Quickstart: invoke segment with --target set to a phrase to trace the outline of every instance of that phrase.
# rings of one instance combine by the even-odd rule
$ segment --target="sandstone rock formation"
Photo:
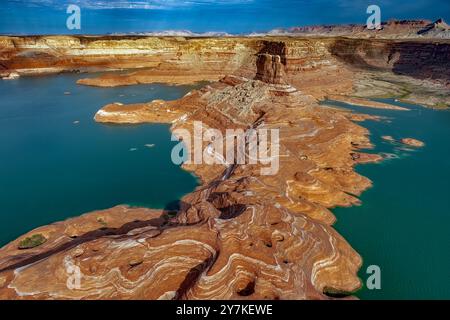
[[[284,84],[283,75],[284,71],[284,67],[281,62],[281,57],[278,55],[273,55],[265,53],[258,55],[257,62],[257,69],[255,79],[271,84]]]
[[[333,25],[323,25],[299,27],[294,27],[287,29],[276,29],[269,32],[272,36],[276,35],[305,36],[342,37],[361,38],[399,39],[424,37],[429,38],[450,38],[449,27],[443,19],[439,19],[434,22],[427,20],[392,20],[381,23],[381,29],[377,30],[368,30],[366,25],[361,24]]]
[[[392,136],[382,136],[381,138],[386,141],[393,143],[401,143],[409,146],[416,147],[421,147],[425,146],[425,143],[424,142],[417,139],[411,138],[403,138],[399,140],[394,139]]]
[[[425,36],[441,38],[450,38],[450,26],[441,18],[434,22],[429,24],[417,33],[423,36]]]
[[[327,100],[328,99],[340,102],[343,102],[347,104],[372,108],[381,109],[395,110],[400,111],[407,111],[410,109],[403,107],[401,107],[394,105],[386,103],[370,100],[346,96],[336,95],[331,95],[327,96]]]
[[[205,128],[228,129],[279,129],[279,169],[275,175],[261,175],[262,164],[217,163],[213,164],[184,164],[184,168],[196,174],[202,183],[196,190],[182,198],[177,211],[119,207],[90,213],[34,230],[0,249],[0,299],[120,299],[330,299],[329,292],[339,292],[346,296],[361,286],[357,274],[362,259],[332,227],[335,219],[329,208],[359,204],[358,195],[372,185],[370,180],[354,172],[354,164],[381,161],[382,156],[361,151],[371,147],[367,130],[353,122],[377,118],[319,105],[318,100],[335,95],[352,103],[348,95],[372,96],[366,92],[386,92],[391,83],[399,84],[421,81],[418,86],[430,89],[419,97],[425,99],[430,92],[447,96],[449,43],[371,41],[339,38],[237,38],[75,37],[0,37],[0,72],[25,74],[45,72],[107,70],[133,68],[137,70],[119,74],[113,73],[96,78],[80,80],[80,84],[110,86],[157,82],[186,83],[205,80],[214,81],[176,101],[156,101],[130,105],[116,103],[105,106],[95,114],[95,121],[118,123],[171,123],[173,130],[183,128],[193,133],[194,122],[201,121]],[[21,241],[35,234],[41,234],[47,241],[31,248],[19,251]],[[73,283],[74,272],[80,276],[80,281]],[[360,97],[357,103],[371,104]],[[387,74],[382,80],[376,77]]]
[[[403,138],[399,141],[404,144],[415,147],[422,147],[426,144],[425,143],[419,140],[412,138]]]
[[[79,84],[102,86],[112,86],[159,82],[181,84],[203,81],[216,81],[228,74],[236,74],[249,78],[255,77],[258,72],[256,62],[259,56],[259,66],[265,64],[266,54],[279,56],[281,65],[275,63],[273,73],[284,73],[287,82],[321,99],[328,94],[349,94],[362,87],[372,86],[371,94],[381,96],[398,95],[405,99],[417,100],[428,105],[448,105],[448,101],[450,40],[438,39],[431,41],[420,39],[397,40],[341,38],[259,37],[201,38],[126,36],[94,37],[71,36],[11,37],[0,37],[0,76],[7,76],[14,73],[21,75],[51,73],[66,71],[92,71],[135,70],[123,73],[109,73],[96,78],[80,79]]]
[[[125,105],[115,104],[105,106],[95,115],[96,121],[117,123],[156,122],[171,122],[173,130],[181,127],[192,131],[193,121],[202,121],[204,126],[224,130],[228,128],[278,128],[280,132],[280,169],[276,175],[260,175],[261,164],[184,165],[201,178],[202,185],[181,200],[180,209],[177,213],[121,207],[93,213],[38,229],[32,232],[42,234],[48,239],[44,244],[25,253],[17,249],[18,239],[0,250],[0,274],[5,280],[0,292],[0,298],[74,298],[204,299],[326,299],[329,289],[349,294],[361,286],[357,274],[362,259],[331,226],[335,219],[328,208],[360,203],[356,196],[371,185],[370,181],[354,172],[353,167],[356,163],[381,160],[380,156],[363,153],[358,150],[370,146],[367,130],[351,122],[346,113],[317,105],[314,99],[287,85],[269,84],[261,81],[229,76],[218,82],[192,92],[180,100],[166,102],[159,100],[146,104]],[[80,289],[69,289],[66,284],[74,267],[81,269]]]

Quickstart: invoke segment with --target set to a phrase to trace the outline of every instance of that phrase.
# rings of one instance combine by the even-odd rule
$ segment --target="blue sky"
[[[367,18],[366,9],[369,4],[380,5],[383,21],[391,19],[412,19],[423,18],[431,20],[443,17],[446,21],[450,20],[450,0],[417,0],[413,1],[389,0],[371,1],[359,0],[193,0],[70,0],[2,0],[0,8],[0,34],[94,34],[161,31],[166,30],[189,30],[195,32],[217,31],[232,33],[245,33],[266,31],[276,28],[320,24],[365,23]],[[66,25],[67,14],[66,9],[69,4],[77,4],[81,9],[81,30],[67,30]]]

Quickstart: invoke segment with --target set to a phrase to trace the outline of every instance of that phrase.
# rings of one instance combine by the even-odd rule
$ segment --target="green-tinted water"
[[[156,208],[162,208],[195,188],[197,181],[191,174],[172,164],[170,157],[171,149],[176,142],[170,142],[169,125],[106,125],[95,123],[93,117],[96,111],[104,105],[116,101],[126,103],[143,102],[158,98],[170,100],[181,97],[194,87],[184,86],[148,85],[103,89],[76,85],[75,81],[83,76],[71,74],[47,77],[25,78],[0,83],[0,247],[31,229],[96,209],[108,208],[118,204],[140,205]],[[151,148],[145,144],[155,144]],[[70,96],[63,93],[70,92]]]
[[[371,131],[371,141],[377,146],[372,152],[383,152],[391,154],[393,158],[380,164],[359,165],[356,170],[373,181],[373,187],[361,195],[362,206],[347,208],[336,208],[334,212],[338,220],[335,227],[361,255],[365,261],[359,275],[365,284],[368,275],[366,271],[368,265],[378,265],[381,269],[381,290],[368,290],[365,286],[357,295],[363,299],[450,299],[450,170],[450,112],[433,110],[401,103],[388,99],[380,99],[394,104],[411,108],[408,112],[372,109],[352,106],[336,102],[332,104],[361,112],[389,117],[390,121],[367,121],[362,124]],[[381,135],[390,135],[395,138],[412,137],[424,141],[427,145],[421,149],[407,148],[402,145],[389,143],[381,139]]]

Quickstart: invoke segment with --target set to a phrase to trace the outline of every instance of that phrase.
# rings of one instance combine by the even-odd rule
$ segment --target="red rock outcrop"
[[[333,55],[348,65],[368,70],[389,71],[395,74],[405,75],[419,79],[430,79],[450,88],[450,41],[435,42],[415,41],[394,41],[351,39],[338,39],[331,47],[331,51]]]
[[[426,144],[425,143],[419,140],[412,138],[403,138],[399,141],[402,143],[410,146],[417,147],[422,147]]]
[[[237,128],[280,129],[279,171],[273,175],[260,175],[263,164],[223,165],[192,164],[183,166],[201,178],[202,186],[181,200],[180,210],[176,214],[152,210],[120,207],[93,213],[35,230],[29,234],[43,234],[48,239],[45,243],[28,251],[17,250],[19,239],[0,249],[0,276],[3,280],[0,298],[104,299],[109,298],[164,299],[329,299],[325,293],[331,290],[348,294],[361,286],[357,274],[362,259],[331,226],[335,218],[328,209],[335,206],[346,206],[358,203],[357,195],[370,186],[370,181],[354,172],[353,167],[356,163],[381,160],[380,156],[361,153],[358,149],[370,146],[367,130],[350,121],[347,113],[318,106],[312,97],[305,95],[286,85],[278,85],[237,77],[227,77],[221,81],[191,93],[179,100],[127,106],[116,104],[104,107],[96,115],[96,121],[117,123],[140,122],[172,122],[172,131],[182,127],[192,132],[193,121],[202,121],[204,126],[218,129]],[[75,266],[80,273],[80,288],[68,288],[67,283]]]
[[[193,172],[201,179],[203,185],[181,199],[179,210],[170,212],[122,206],[92,213],[36,229],[0,249],[0,299],[276,299],[329,299],[327,292],[341,292],[346,296],[361,286],[357,274],[362,259],[332,227],[335,219],[329,208],[359,204],[358,195],[372,184],[353,170],[354,164],[381,161],[381,156],[360,151],[371,146],[367,130],[351,121],[371,118],[319,105],[316,100],[327,96],[352,94],[361,71],[383,70],[391,73],[401,66],[413,76],[425,77],[444,84],[448,77],[445,69],[449,43],[364,41],[359,39],[243,38],[210,38],[202,39],[135,37],[0,37],[0,63],[5,75],[15,72],[22,74],[57,71],[135,68],[139,70],[122,74],[110,74],[80,81],[83,85],[110,86],[157,82],[184,83],[203,80],[218,80],[175,101],[157,101],[131,105],[109,104],[94,115],[97,122],[128,123],[155,122],[172,124],[172,130],[185,129],[192,134],[194,122],[201,121],[205,128],[228,129],[279,129],[279,170],[273,175],[261,175],[262,164],[217,163],[212,165],[185,163],[184,168]],[[42,245],[19,251],[20,240],[38,233],[47,239]],[[75,288],[68,285],[75,273],[79,275],[79,283]],[[419,57],[419,69],[427,71],[422,76],[414,72]],[[209,142],[203,142],[204,150]]]
[[[285,83],[283,79],[284,67],[281,62],[281,57],[278,55],[273,55],[265,53],[258,55],[257,62],[256,61],[257,69],[255,79],[271,84],[283,84]]]

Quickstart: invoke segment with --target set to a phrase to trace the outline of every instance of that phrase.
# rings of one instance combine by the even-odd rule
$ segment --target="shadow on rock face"
[[[353,39],[336,39],[330,49],[331,54],[341,61],[351,66],[367,70],[376,71],[390,71],[396,74],[409,76],[418,79],[429,79],[438,81],[445,85],[450,85],[450,44],[446,43],[430,43],[415,41],[389,42],[379,40]]]
[[[255,80],[259,80],[271,84],[285,84],[285,70],[284,70],[286,63],[286,44],[283,42],[268,41],[264,41],[262,49],[258,52],[257,56],[256,65],[257,69],[256,73]]]

